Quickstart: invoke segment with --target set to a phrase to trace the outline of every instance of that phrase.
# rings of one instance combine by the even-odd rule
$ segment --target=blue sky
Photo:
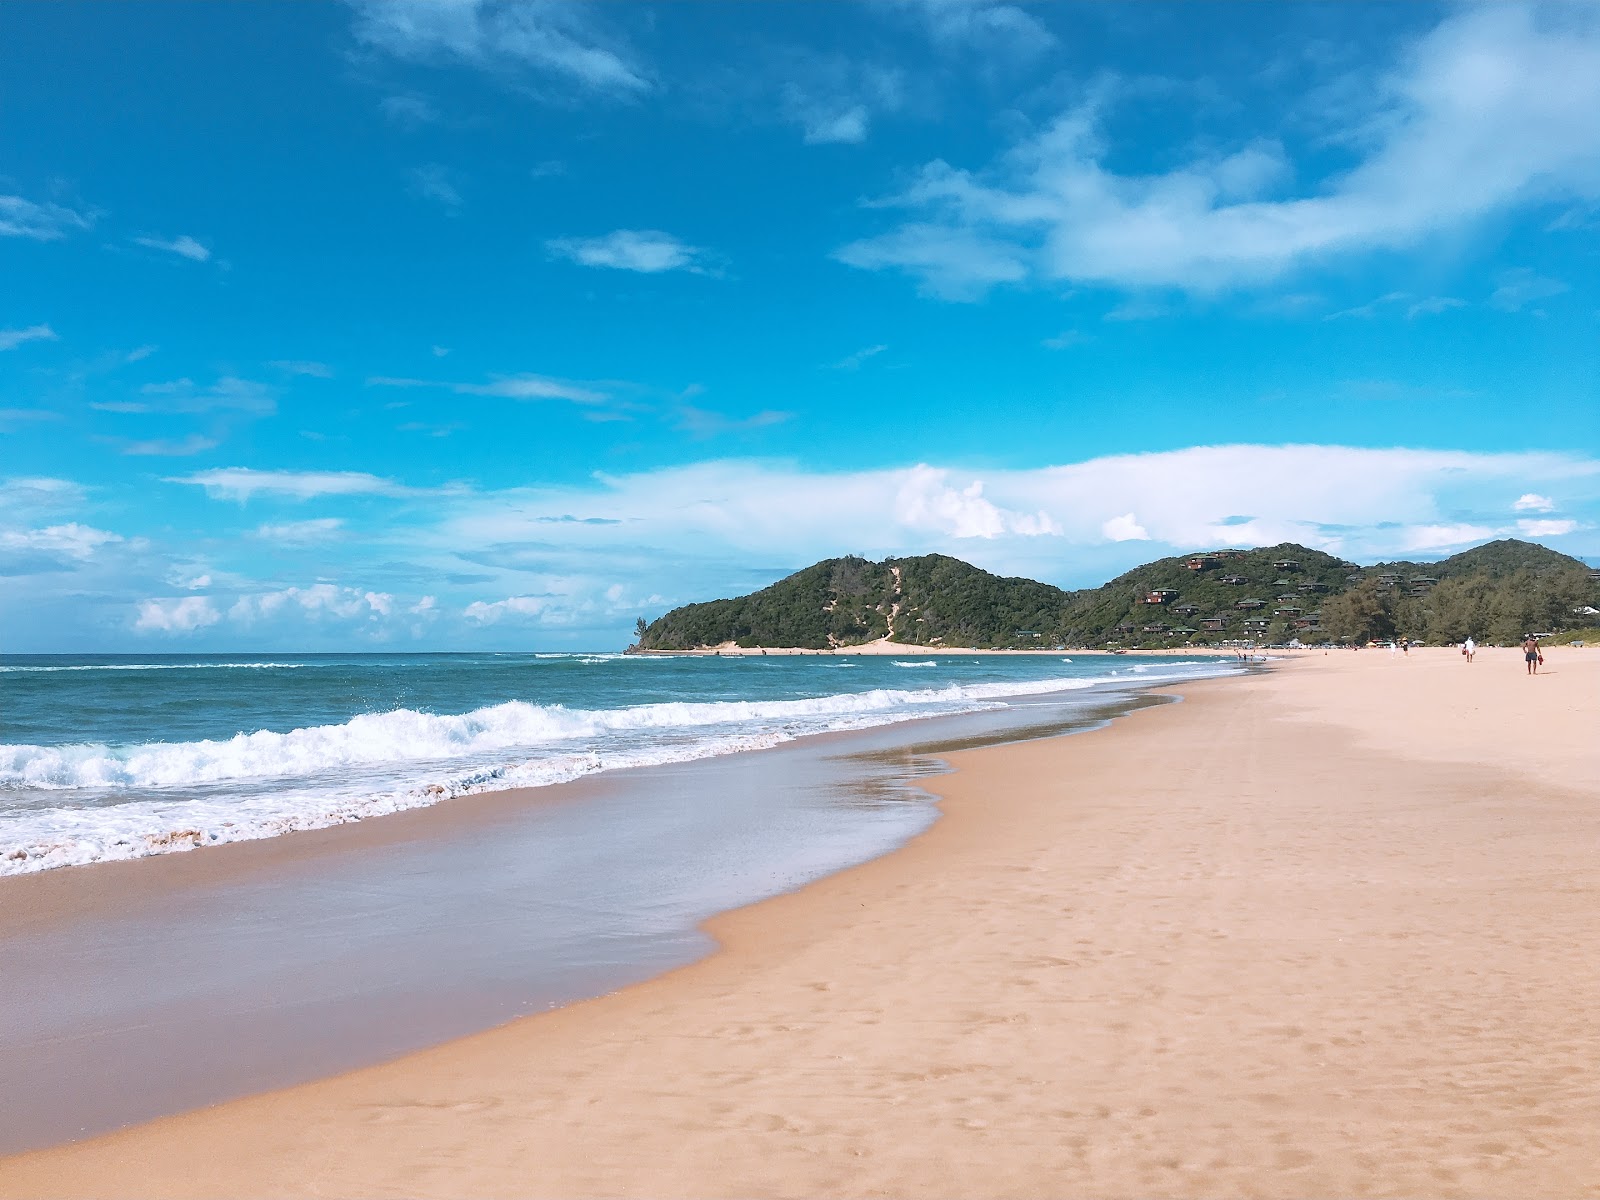
[[[871,0],[858,4],[395,3],[4,5],[0,26],[0,650],[59,651],[620,646],[639,615],[759,586],[825,555],[937,552],[1074,587],[1178,549],[1295,540],[1361,559],[1437,557],[1496,536],[1524,536],[1594,561],[1600,542],[1600,9],[1585,5],[1015,5],[974,0]]]

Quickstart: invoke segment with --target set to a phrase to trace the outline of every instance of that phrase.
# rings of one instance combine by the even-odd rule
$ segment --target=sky
[[[957,0],[734,4],[356,0],[349,3],[8,4],[0,18],[0,652],[132,652],[617,648],[673,605],[750,591],[825,556],[947,553],[997,572],[1087,587],[1140,562],[1188,550],[1294,541],[1362,561],[1437,558],[1496,537],[1519,536],[1600,563],[1600,5],[1018,4]]]

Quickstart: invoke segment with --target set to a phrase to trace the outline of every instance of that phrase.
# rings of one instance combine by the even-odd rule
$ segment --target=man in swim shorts
[[[1530,633],[1525,638],[1522,644],[1524,652],[1527,674],[1532,675],[1537,674],[1538,667],[1541,657],[1537,639]]]

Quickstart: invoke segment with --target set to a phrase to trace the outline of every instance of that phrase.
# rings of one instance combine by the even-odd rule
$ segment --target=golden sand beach
[[[1600,943],[1593,937],[1600,887],[1600,653],[1552,650],[1543,675],[1528,679],[1516,651],[1429,652],[1312,654],[1247,678],[1182,686],[1183,702],[1143,710],[1095,732],[953,755],[954,773],[934,781],[946,815],[902,851],[712,922],[722,952],[657,980],[368,1069],[0,1162],[0,1194],[11,1196],[1573,1196],[1599,1193]]]

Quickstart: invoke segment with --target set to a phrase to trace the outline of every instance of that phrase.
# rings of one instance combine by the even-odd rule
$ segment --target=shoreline
[[[1586,1145],[1600,1115],[1584,1066],[1600,1049],[1600,1023],[1579,1000],[1600,982],[1600,961],[1585,936],[1600,883],[1593,816],[1595,660],[1561,654],[1546,680],[1514,679],[1505,665],[1465,667],[1445,651],[1411,658],[1332,656],[1237,680],[1185,684],[1185,703],[1155,706],[1083,738],[1054,738],[950,755],[955,772],[924,785],[942,797],[942,819],[898,851],[706,923],[722,948],[705,960],[640,985],[351,1074],[4,1161],[2,1194],[743,1195],[862,1194],[1572,1194],[1600,1183]],[[1499,760],[1499,746],[1540,748]]]
[[[731,642],[712,647],[679,650],[627,649],[623,654],[642,657],[747,657],[751,656],[910,657],[934,655],[957,656],[1007,656],[1011,657],[1080,655],[1109,657],[1121,655],[1236,658],[1237,654],[1232,649],[1210,647],[1109,650],[1101,649],[996,648],[952,647],[906,644],[879,639],[873,642],[826,648],[784,647],[743,647]]]

